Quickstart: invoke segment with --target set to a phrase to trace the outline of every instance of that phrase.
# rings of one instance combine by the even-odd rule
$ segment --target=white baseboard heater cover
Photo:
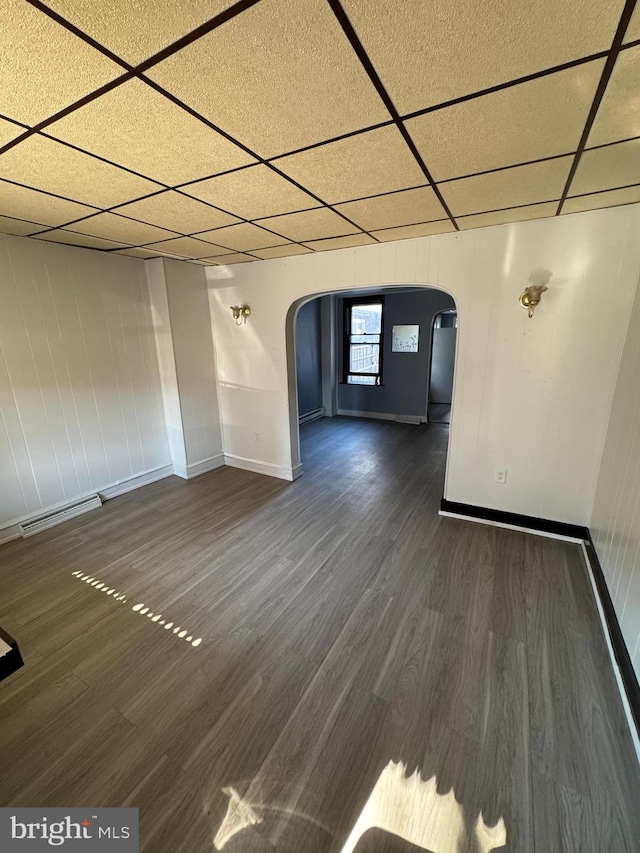
[[[85,513],[102,506],[102,501],[98,495],[94,494],[59,509],[21,523],[19,525],[20,532],[23,538],[27,537],[54,526],[67,520]]]

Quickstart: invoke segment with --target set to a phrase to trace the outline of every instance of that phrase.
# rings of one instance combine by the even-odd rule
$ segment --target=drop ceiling
[[[0,31],[0,232],[143,258],[169,256],[212,265],[254,261],[571,213],[640,201],[640,7],[631,0],[545,0],[515,5],[511,0],[246,0],[3,0],[3,25]]]

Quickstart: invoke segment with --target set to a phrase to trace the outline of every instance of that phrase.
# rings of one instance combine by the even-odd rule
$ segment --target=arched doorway
[[[345,414],[339,405],[348,384],[345,377],[344,336],[339,316],[343,310],[340,300],[357,301],[366,297],[393,296],[405,293],[423,293],[427,291],[443,296],[449,301],[434,309],[428,319],[402,315],[388,310],[389,302],[387,298],[385,314],[385,336],[383,372],[392,379],[391,383],[382,383],[392,391],[393,376],[402,376],[402,359],[411,359],[412,349],[402,349],[401,343],[395,372],[390,370],[389,351],[394,344],[394,329],[410,335],[416,332],[402,327],[418,327],[417,352],[424,361],[423,367],[427,388],[430,369],[434,317],[444,311],[453,311],[458,318],[458,308],[452,295],[441,287],[433,287],[427,284],[412,285],[382,285],[364,290],[334,289],[307,295],[293,302],[287,313],[286,328],[289,421],[292,467],[294,480],[303,473],[300,445],[300,415],[298,395],[298,373],[296,341],[296,325],[301,308],[314,300],[324,297],[330,297],[337,302],[334,314],[334,325],[329,331],[331,344],[329,362],[335,384],[334,393],[334,410],[322,413],[328,415]],[[422,406],[418,422],[426,423],[429,394],[427,389],[422,397]],[[381,415],[390,420],[394,420],[394,412],[388,411]],[[368,410],[352,413],[367,416],[373,414]],[[414,415],[407,423],[417,422]],[[328,399],[325,387],[324,400]],[[367,382],[370,387],[376,384]]]

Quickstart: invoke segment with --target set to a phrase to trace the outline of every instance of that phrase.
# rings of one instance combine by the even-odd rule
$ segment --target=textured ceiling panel
[[[24,133],[25,128],[21,126],[5,120],[0,119],[0,148],[23,133]]]
[[[200,113],[265,157],[272,156],[388,119],[388,114],[325,0],[268,0],[252,7],[223,26],[151,69],[149,76]]]
[[[43,230],[44,226],[32,222],[28,222],[23,220],[0,215],[0,232],[20,236],[26,236],[38,231]]]
[[[118,213],[172,230],[187,233],[202,231],[223,226],[237,222],[236,218],[191,198],[175,192],[167,191],[133,203],[127,204],[117,209]]]
[[[462,230],[490,226],[554,216],[558,206],[557,202],[537,204],[508,210],[504,210],[472,215],[459,218],[458,223]]]
[[[636,7],[626,32],[624,40],[625,43],[639,39],[640,39],[640,6],[636,5]]]
[[[64,230],[55,230],[43,233],[41,236],[36,236],[35,239],[41,239],[50,242],[62,243],[89,248],[102,249],[113,249],[122,248],[123,244],[97,237],[88,236]]]
[[[636,184],[640,181],[640,139],[596,149],[584,151],[570,189],[570,195],[577,195]]]
[[[329,209],[321,208],[262,220],[261,224],[292,240],[302,242],[309,240],[339,236],[354,233],[357,229],[348,222]]]
[[[295,244],[288,245],[257,250],[252,253],[263,259],[271,259],[303,254],[308,254],[312,251],[304,246],[300,246]]]
[[[337,205],[336,209],[368,231],[441,219],[446,217],[445,211],[431,187],[420,188]]]
[[[449,0],[409,0],[400,4],[395,0],[344,0],[345,8],[375,66],[397,107],[403,114],[474,92],[597,52],[606,50],[610,47],[624,4],[623,0],[540,0],[513,5],[513,0],[463,0],[453,3]]]
[[[553,160],[463,179],[442,184],[440,188],[454,216],[496,210],[539,202],[560,199],[573,158],[565,157]]]
[[[640,135],[640,46],[622,52],[618,58],[587,142],[588,147],[622,140]]]
[[[213,242],[231,249],[243,252],[282,244],[287,242],[285,239],[258,226],[249,222],[198,234],[199,238]]]
[[[243,218],[252,219],[314,207],[318,205],[317,201],[266,166],[261,165],[183,187],[183,192],[229,211]]]
[[[372,232],[377,239],[384,242],[389,241],[399,240],[450,232],[454,230],[453,226],[448,219],[443,221],[426,223],[381,230]]]
[[[24,0],[2,0],[0,35],[0,112],[8,117],[31,125],[36,124],[108,82],[122,75],[122,68],[54,22]]]
[[[323,251],[355,247],[375,243],[375,240],[366,234],[356,234],[347,236],[319,240],[309,241],[305,244],[310,248],[316,251]]]
[[[236,0],[191,0],[187,2],[159,0],[79,0],[47,0],[47,5],[120,57],[132,64],[136,64],[171,44],[179,38],[212,18],[233,4]]]
[[[316,194],[329,204],[392,191],[400,188],[417,186],[425,183],[425,177],[397,128],[392,125],[276,160],[277,167]]]
[[[131,80],[55,123],[46,129],[49,134],[148,177],[173,186],[254,162],[244,151],[141,81]]]
[[[150,247],[148,245],[146,248],[156,249],[163,253],[167,253],[189,258],[202,258],[224,253],[228,251],[226,248],[190,237],[182,237],[159,242]]]
[[[640,183],[639,185],[618,190],[608,191],[571,198],[566,199],[562,210],[563,214],[591,210],[605,207],[635,203],[640,203]]]
[[[95,212],[93,208],[57,198],[35,190],[2,181],[0,181],[0,211],[4,214],[9,216],[41,223],[51,226],[61,225],[91,214]]]
[[[153,192],[159,188],[157,184],[150,182],[42,136],[32,136],[0,157],[0,178],[5,178],[59,195],[100,207],[108,207]]]
[[[203,259],[203,260],[211,262],[216,265],[231,265],[245,262],[255,260],[252,256],[241,253],[232,253]]]
[[[348,21],[337,3],[323,0],[4,0],[0,30],[0,152],[0,228],[26,235],[51,228],[38,236],[143,257],[170,255],[200,263],[232,263],[294,255],[317,250],[385,241],[519,220],[635,200],[640,175],[640,49],[612,43],[626,0],[543,0],[515,5],[511,0],[342,0]],[[624,37],[627,44],[640,37],[640,4]],[[125,68],[155,56],[138,74]],[[113,51],[123,64],[108,59],[100,50]],[[597,112],[593,110],[595,92],[603,96]],[[394,100],[388,111],[379,92]],[[459,221],[453,223],[438,193]],[[578,143],[591,130],[584,152]],[[566,184],[573,163],[576,176]]]
[[[171,238],[175,236],[171,232],[112,213],[102,213],[68,226],[68,230],[129,244],[139,244],[153,242]]]
[[[577,67],[424,115],[408,121],[407,128],[428,165],[435,181],[443,180],[574,151],[578,145],[605,62],[600,60]]]

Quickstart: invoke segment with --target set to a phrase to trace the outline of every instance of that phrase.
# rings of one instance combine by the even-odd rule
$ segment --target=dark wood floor
[[[0,805],[138,806],[144,852],[199,853],[217,848],[234,853],[340,853],[360,816],[364,831],[354,848],[358,853],[479,853],[490,848],[480,824],[506,831],[506,851],[628,853],[640,850],[640,778],[580,551],[575,545],[436,516],[442,491],[447,429],[338,418],[311,423],[302,429],[305,474],[294,485],[226,467],[188,482],[172,477],[109,502],[101,509],[25,541],[0,547],[0,624],[18,639],[27,666],[0,686]]]

